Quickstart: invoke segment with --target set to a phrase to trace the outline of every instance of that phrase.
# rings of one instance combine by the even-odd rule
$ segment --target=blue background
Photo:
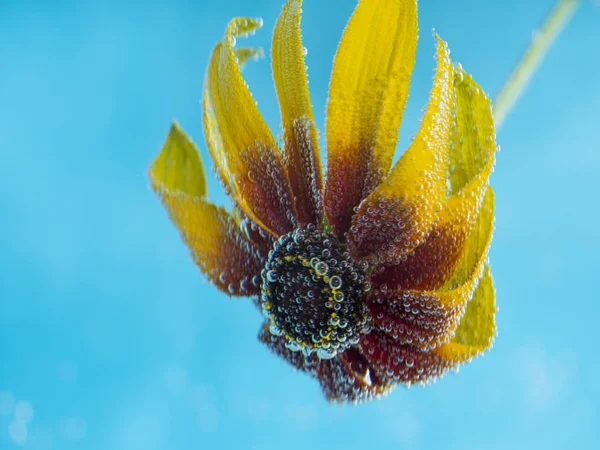
[[[502,147],[492,181],[497,194],[497,226],[491,256],[497,291],[499,336],[491,353],[427,388],[397,389],[385,399],[360,406],[332,407],[325,402],[315,381],[293,371],[255,340],[261,319],[248,300],[227,298],[203,279],[149,185],[146,172],[175,117],[198,144],[207,168],[211,166],[203,140],[199,100],[208,56],[232,16],[263,16],[265,25],[248,43],[269,49],[272,30],[284,0],[96,2],[34,2],[3,0],[0,4],[0,448],[145,450],[166,449],[298,449],[365,448],[532,449],[595,448],[599,443],[598,285],[600,162],[599,130],[600,10],[585,1],[553,49],[497,137]],[[410,96],[398,148],[400,153],[415,132],[431,86],[434,67],[432,27],[448,41],[454,58],[494,97],[554,1],[421,0],[420,5],[420,38]],[[355,1],[305,1],[303,23],[312,98],[317,123],[322,130],[332,57]],[[247,65],[244,74],[269,125],[277,132],[279,115],[268,59]],[[210,198],[219,203],[228,202],[211,173]]]

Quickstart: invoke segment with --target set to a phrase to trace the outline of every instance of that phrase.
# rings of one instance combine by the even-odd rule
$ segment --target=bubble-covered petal
[[[496,315],[495,293],[490,268],[486,265],[484,273],[460,323],[453,338],[447,343],[432,351],[435,355],[453,363],[465,363],[474,357],[478,356],[491,347],[496,333],[495,313]]]
[[[390,378],[375,370],[364,356],[355,348],[351,348],[330,359],[319,359],[316,353],[306,356],[303,352],[291,350],[284,336],[273,334],[269,328],[269,324],[264,324],[259,334],[259,341],[266,345],[271,351],[285,360],[295,368],[312,376],[318,380],[327,400],[333,403],[359,402],[388,393],[394,387]]]
[[[318,138],[310,100],[300,25],[302,0],[289,0],[284,7],[276,23],[272,44],[272,59],[273,75],[280,106],[283,126],[284,149],[283,153],[285,165],[288,172],[292,191],[294,197],[297,221],[302,225],[313,224],[320,225],[322,217],[322,199],[323,181],[321,164],[319,155]]]
[[[452,274],[464,252],[473,251],[467,246],[468,238],[475,228],[482,208],[491,206],[484,199],[488,188],[490,175],[493,167],[496,148],[493,119],[490,100],[468,74],[458,67],[455,75],[456,107],[456,119],[453,127],[450,156],[449,179],[451,185],[449,198],[445,201],[438,220],[425,240],[411,255],[397,262],[378,268],[372,280],[374,285],[385,284],[389,286],[399,286],[403,289],[434,290],[440,288]]]
[[[348,231],[354,208],[387,176],[396,146],[401,118],[408,94],[410,79],[414,64],[417,39],[417,9],[415,0],[361,0],[356,8],[344,32],[334,60],[327,108],[326,133],[328,152],[328,172],[325,197],[325,206],[328,219],[334,230],[339,236]]]
[[[235,38],[248,35],[261,25],[261,21],[247,18],[236,18],[230,22],[227,28],[225,39],[217,44],[211,56],[204,90],[203,109],[204,130],[208,147],[218,172],[227,189],[240,207],[253,221],[275,236],[291,231],[295,223],[293,201],[286,169],[276,142],[261,115],[241,75],[240,68],[234,50]]]
[[[385,283],[376,287],[370,297],[368,303],[375,324],[391,336],[398,342],[412,344],[425,349],[435,348],[447,342],[452,338],[480,280],[493,232],[493,190],[488,188],[477,222],[468,238],[458,263],[450,277],[438,290],[411,290],[400,287],[389,287]]]
[[[223,209],[212,204],[205,200],[206,189],[202,166],[195,146],[175,124],[169,134],[162,150],[151,166],[149,173],[153,189],[160,197],[172,220],[179,230],[185,242],[191,250],[194,260],[208,278],[220,289],[230,295],[251,295],[259,293],[259,287],[252,284],[252,277],[258,273],[264,263],[256,249],[248,239],[243,235],[234,218]]]
[[[348,238],[349,247],[354,258],[377,263],[392,261],[399,256],[406,255],[419,245],[429,233],[433,225],[437,221],[447,193],[447,181],[448,157],[450,149],[450,136],[454,106],[453,69],[446,44],[438,37],[438,65],[430,100],[419,131],[412,143],[394,167],[388,178],[361,203],[353,219]]]

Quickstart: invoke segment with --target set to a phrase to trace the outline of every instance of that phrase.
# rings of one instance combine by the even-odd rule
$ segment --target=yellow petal
[[[181,191],[193,197],[205,197],[207,192],[206,181],[204,169],[197,150],[194,144],[183,132],[179,127],[177,123],[173,123],[162,149],[150,168],[150,176],[153,184],[158,182],[169,189]]]
[[[216,46],[212,54],[206,79],[203,105],[205,134],[208,146],[219,174],[238,204],[253,221],[270,233],[276,236],[287,233],[293,229],[295,223],[293,202],[288,177],[278,147],[270,131],[264,121],[241,75],[240,70],[233,48],[236,38],[245,36],[260,26],[262,22],[252,19],[238,18],[231,21],[227,28],[225,39]]]
[[[387,175],[393,156],[414,62],[417,38],[417,9],[415,0],[360,0],[345,30],[334,61],[330,87],[326,126],[328,153],[328,174],[325,198],[327,214],[330,223],[338,234],[348,231],[353,210]]]
[[[273,74],[281,111],[285,146],[284,158],[294,196],[298,222],[302,224],[314,223],[320,225],[322,213],[322,170],[319,156],[318,139],[309,95],[300,26],[302,0],[289,0],[284,7],[277,21],[274,31],[272,49],[272,60]]]
[[[455,363],[463,363],[480,354],[491,346],[496,332],[495,317],[496,310],[494,286],[489,266],[486,266],[484,273],[460,323],[454,336],[449,343],[443,345],[433,351],[433,353],[447,361]]]
[[[224,210],[206,201],[206,187],[203,169],[197,150],[189,138],[174,124],[160,153],[152,165],[149,172],[153,189],[159,195],[173,222],[179,229],[184,240],[190,249],[194,259],[203,272],[218,288],[231,295],[256,295],[260,292],[258,276],[263,264],[261,257],[252,244],[239,228],[235,219]]]
[[[438,38],[438,66],[428,107],[419,130],[411,145],[394,167],[388,178],[363,201],[353,219],[348,239],[353,257],[379,263],[394,261],[407,254],[420,245],[431,229],[439,214],[447,195],[447,177],[448,159],[454,100],[453,77],[453,68],[445,43]]]
[[[455,70],[456,110],[456,122],[452,137],[452,150],[450,154],[450,169],[449,173],[451,190],[451,194],[456,194],[466,188],[471,189],[475,194],[482,198],[481,191],[487,183],[494,163],[496,149],[494,123],[491,103],[489,99],[476,82],[459,66]],[[469,188],[469,184],[478,186]]]
[[[468,281],[473,279],[474,276],[479,277],[483,269],[485,261],[492,239],[493,233],[494,211],[494,194],[491,185],[487,190],[484,197],[475,226],[474,225],[464,245],[464,247],[459,259],[451,275],[441,289],[444,290],[452,290]]]

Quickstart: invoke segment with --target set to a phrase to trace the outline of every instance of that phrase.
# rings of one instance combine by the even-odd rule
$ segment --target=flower
[[[494,199],[488,180],[494,164],[495,136],[490,100],[460,65],[453,66],[445,42],[437,38],[437,69],[429,102],[416,137],[392,169],[392,160],[415,57],[417,37],[417,9],[416,0],[360,0],[346,28],[334,60],[327,110],[327,180],[323,181],[317,134],[309,97],[300,28],[301,0],[288,0],[275,26],[272,49],[272,68],[282,116],[283,144],[281,149],[260,114],[240,71],[240,65],[258,52],[249,48],[235,48],[236,39],[254,32],[263,22],[247,18],[234,18],[212,53],[204,86],[203,115],[205,138],[217,173],[235,205],[232,213],[207,201],[205,174],[193,142],[174,123],[162,150],[150,168],[150,180],[203,273],[225,294],[252,297],[266,319],[258,338],[276,354],[319,381],[327,399],[334,402],[361,401],[389,392],[395,384],[428,383],[480,354],[491,345],[495,332],[495,295],[487,258],[493,227]]]

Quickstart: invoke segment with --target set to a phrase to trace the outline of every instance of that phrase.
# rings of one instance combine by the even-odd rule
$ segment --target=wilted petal
[[[295,223],[293,201],[288,178],[278,147],[270,131],[262,118],[254,101],[241,75],[240,70],[233,48],[236,37],[243,37],[261,25],[256,19],[238,18],[231,21],[227,28],[226,38],[217,45],[212,53],[205,85],[203,104],[204,127],[207,143],[219,174],[238,204],[253,221],[275,236],[287,233],[293,229]]]
[[[299,223],[305,225],[312,223],[320,226],[322,215],[322,193],[323,185],[321,164],[319,156],[318,139],[308,90],[306,70],[304,59],[300,25],[302,0],[290,0],[284,7],[275,27],[272,48],[272,56],[273,74],[281,111],[285,146],[284,151],[284,159],[295,201],[296,217]]]
[[[468,237],[476,223],[488,185],[489,177],[493,167],[496,147],[494,132],[494,125],[490,101],[472,78],[459,67],[456,71],[455,81],[456,101],[456,121],[453,127],[449,175],[451,182],[451,193],[440,214],[440,218],[423,244],[416,248],[410,256],[399,263],[379,268],[372,281],[375,285],[386,284],[404,289],[427,290],[439,289],[452,274],[465,247]]]
[[[152,165],[149,174],[153,188],[160,197],[172,220],[179,229],[184,240],[190,249],[195,261],[208,278],[223,291],[231,295],[250,295],[259,293],[259,287],[252,285],[252,277],[259,273],[263,264],[261,257],[251,243],[240,231],[235,220],[224,209],[207,202],[205,198],[206,190],[203,168],[195,146],[175,124],[174,124],[160,153]]]
[[[356,8],[345,30],[334,61],[330,86],[326,128],[328,152],[328,172],[325,199],[327,217],[335,232],[340,235],[348,231],[354,208],[387,176],[393,156],[414,62],[417,38],[417,17],[416,0],[361,0]]]
[[[411,145],[394,167],[388,178],[363,201],[353,219],[348,239],[352,256],[356,259],[367,260],[374,263],[381,263],[394,260],[409,253],[421,244],[437,220],[447,193],[447,174],[450,137],[454,101],[453,76],[453,69],[445,43],[438,38],[438,66],[430,101],[419,131]]]

